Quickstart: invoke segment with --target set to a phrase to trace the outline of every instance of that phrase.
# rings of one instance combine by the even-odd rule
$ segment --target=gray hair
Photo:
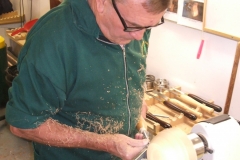
[[[143,3],[142,4],[143,8],[145,8],[147,12],[153,13],[156,14],[160,13],[166,10],[169,6],[171,2],[171,0],[147,0]]]
[[[158,14],[166,10],[170,5],[172,0],[145,0],[142,4],[143,8],[146,9],[147,12],[155,14]],[[115,0],[121,3],[122,1],[123,3],[129,0]]]

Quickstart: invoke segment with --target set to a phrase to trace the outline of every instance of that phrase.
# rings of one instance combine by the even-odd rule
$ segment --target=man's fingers
[[[137,140],[133,139],[127,143],[129,144],[129,145],[133,147],[139,147],[146,146],[149,142],[149,140],[147,139],[140,139],[142,140],[135,139]]]
[[[143,139],[144,137],[142,133],[138,133],[135,135],[135,139]]]

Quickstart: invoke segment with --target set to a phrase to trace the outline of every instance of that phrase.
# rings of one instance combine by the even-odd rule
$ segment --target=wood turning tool
[[[180,108],[174,103],[171,102],[171,99],[169,102],[170,97],[169,99],[168,97],[164,95],[159,92],[155,91],[152,92],[155,93],[156,93],[161,96],[164,100],[159,99],[158,97],[148,92],[146,92],[146,94],[152,97],[160,102],[163,102],[164,105],[169,108],[180,113],[181,113],[185,114],[183,115],[190,119],[192,120],[196,120],[197,118],[197,116],[191,113],[185,111]]]
[[[179,93],[180,92],[175,92],[176,90],[174,92],[174,89],[167,89],[167,90],[177,96],[176,97],[176,98],[183,102],[192,106],[201,108],[204,111],[210,114],[213,114],[214,110],[213,108],[210,108],[204,104],[200,103],[192,98],[185,94]]]
[[[141,116],[139,121],[138,122],[136,127],[139,132],[143,134],[144,138],[149,139],[149,134],[147,130],[147,126],[144,118]]]
[[[221,110],[223,109],[219,106],[215,104],[209,102],[193,94],[187,94],[175,88],[172,90],[176,90],[174,91],[178,92],[183,95],[186,95],[199,102],[204,104],[209,107],[214,109],[214,111],[219,112],[223,111]]]
[[[152,114],[153,113],[148,112],[146,115],[147,118],[160,124],[160,126],[162,126],[164,128],[171,128],[172,126],[172,125],[164,121],[163,121]]]

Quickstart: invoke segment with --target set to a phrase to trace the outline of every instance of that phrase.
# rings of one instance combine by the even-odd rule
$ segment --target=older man
[[[29,33],[25,44],[20,54],[18,61],[19,75],[14,79],[13,84],[9,91],[9,101],[7,105],[6,117],[11,126],[11,131],[18,136],[33,141],[35,159],[43,160],[47,159],[51,160],[108,159],[133,159],[148,143],[148,139],[141,139],[136,130],[136,125],[142,112],[144,117],[143,92],[143,86],[145,79],[146,58],[151,27],[159,26],[164,22],[163,15],[171,0],[65,0],[61,5],[53,9],[41,18]]]

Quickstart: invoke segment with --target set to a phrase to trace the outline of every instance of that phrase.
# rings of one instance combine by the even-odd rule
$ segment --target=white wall
[[[147,61],[147,73],[155,75],[156,78],[167,79],[172,87],[181,86],[183,91],[195,94],[207,100],[213,100],[217,104],[224,108],[227,95],[228,89],[237,43],[236,41],[231,40],[207,33],[194,29],[179,25],[174,22],[168,21],[163,25],[152,30],[152,32],[150,40],[149,53]],[[200,59],[196,58],[199,47],[202,37],[205,41]],[[240,112],[233,115],[240,120]],[[238,103],[233,106],[236,107],[240,104]],[[235,111],[235,108],[231,109]]]
[[[32,20],[33,19],[38,18],[40,17],[48,11],[50,10],[50,0],[23,0],[24,11],[26,19],[26,22],[30,20],[30,14],[32,13]],[[13,5],[13,9],[18,11],[19,15],[20,13],[20,1],[23,1],[21,0],[10,0]],[[32,3],[32,12],[31,11],[31,1]],[[23,10],[22,8],[21,10]]]

